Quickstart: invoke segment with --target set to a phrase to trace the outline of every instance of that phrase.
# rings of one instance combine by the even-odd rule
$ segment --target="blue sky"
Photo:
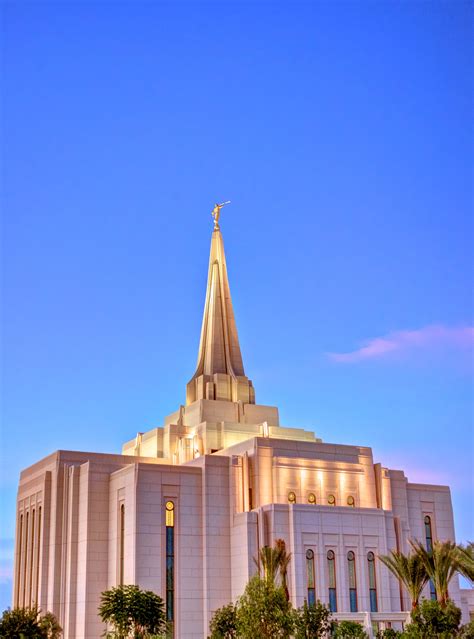
[[[214,201],[233,200],[221,215],[232,291],[246,372],[254,381],[258,402],[279,405],[283,424],[313,429],[326,441],[373,446],[376,461],[405,470],[411,480],[448,483],[452,489],[458,540],[473,538],[472,263],[472,65],[470,4],[462,2],[213,2],[65,2],[3,3],[3,384],[1,484],[0,607],[8,606],[16,487],[20,470],[58,448],[113,452],[137,433],[158,424],[183,401],[197,354]]]

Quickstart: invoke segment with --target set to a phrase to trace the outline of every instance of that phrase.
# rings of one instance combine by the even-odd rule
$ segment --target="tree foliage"
[[[417,607],[424,587],[428,580],[428,576],[423,559],[418,552],[412,552],[407,555],[397,551],[391,551],[389,555],[384,555],[378,557],[402,583],[405,587],[410,597],[412,610]]]
[[[291,559],[291,553],[287,553],[285,541],[282,539],[276,539],[274,547],[264,546],[260,549],[258,558],[254,558],[254,562],[258,568],[259,574],[266,582],[280,585],[284,590],[287,598],[289,601],[289,593],[287,583],[287,578],[288,566]]]
[[[295,639],[313,639],[316,637],[325,637],[331,629],[331,624],[330,620],[331,614],[329,608],[323,604],[319,600],[313,605],[308,605],[305,601],[303,606],[295,610],[293,614],[294,620],[294,635]]]
[[[101,601],[99,608],[99,614],[103,622],[112,625],[117,639],[125,639],[129,637],[136,639],[144,639],[164,631],[166,626],[163,600],[153,592],[142,590],[137,585],[124,585],[102,592]]]
[[[210,628],[211,634],[209,639],[232,639],[237,638],[237,620],[236,609],[232,603],[231,603],[217,610],[214,614],[210,624]]]
[[[437,598],[442,607],[446,606],[449,597],[448,590],[449,584],[451,580],[460,569],[459,556],[459,551],[457,546],[454,542],[448,541],[442,542],[440,541],[434,542],[432,550],[428,550],[419,542],[411,542],[411,544],[423,563],[429,578],[433,583],[436,590]]]
[[[410,625],[408,624],[403,635],[404,639],[451,639],[456,636],[459,626],[461,618],[461,610],[455,606],[453,602],[448,600],[443,607],[440,602],[435,600],[423,600],[417,609],[412,612]]]
[[[474,621],[470,621],[470,622],[460,628],[459,635],[459,639],[474,639]]]
[[[262,579],[258,576],[254,576],[248,583],[244,592],[238,601],[237,608],[237,636],[241,639],[280,639],[290,638],[293,628],[293,618],[291,604],[287,599],[283,588],[276,586],[270,579]]]
[[[368,636],[364,629],[362,625],[356,622],[352,621],[343,621],[339,622],[335,622],[333,625],[332,635],[331,635],[333,639],[368,639]]]
[[[457,550],[458,554],[459,572],[469,580],[474,583],[474,542],[469,542],[466,546],[462,545],[458,545]]]
[[[41,616],[41,611],[35,606],[30,608],[17,608],[5,610],[0,620],[0,637],[3,639],[59,639],[62,633],[62,629],[59,624],[56,618],[52,613],[48,612]]]

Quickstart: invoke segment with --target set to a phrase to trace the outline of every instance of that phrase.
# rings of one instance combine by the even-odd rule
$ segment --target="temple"
[[[410,483],[402,470],[389,469],[374,460],[370,447],[324,443],[311,431],[280,426],[277,406],[258,405],[252,381],[246,376],[232,303],[222,234],[216,219],[212,234],[207,286],[196,370],[186,386],[185,403],[164,419],[164,426],[141,432],[123,445],[121,454],[57,451],[21,472],[18,494],[13,606],[29,606],[35,603],[58,616],[66,639],[100,637],[105,629],[97,614],[101,591],[120,584],[135,584],[158,593],[165,601],[167,615],[177,639],[204,639],[214,610],[237,598],[257,568],[253,560],[261,547],[283,538],[292,557],[289,567],[289,592],[294,606],[319,599],[329,605],[335,617],[363,622],[371,638],[379,627],[401,628],[410,606],[408,595],[377,557],[393,548],[408,552],[408,539],[419,539],[429,546],[435,539],[456,539],[449,487]],[[450,594],[457,605],[463,604],[457,578],[453,579]],[[428,585],[424,596],[433,596]]]

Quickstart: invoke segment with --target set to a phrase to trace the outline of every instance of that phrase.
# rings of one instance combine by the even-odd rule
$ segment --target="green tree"
[[[279,570],[280,560],[280,549],[267,546],[263,546],[259,552],[258,559],[254,557],[254,562],[258,568],[259,574],[265,582],[269,584],[276,583]]]
[[[459,626],[461,618],[461,610],[455,606],[453,602],[449,599],[443,607],[440,602],[435,600],[423,600],[417,609],[411,612],[411,623],[407,625],[403,637],[407,639],[451,639],[456,636]]]
[[[474,621],[470,621],[470,622],[460,628],[459,633],[459,639],[474,639]]]
[[[45,636],[49,639],[59,639],[62,634],[62,629],[55,615],[51,612],[47,612],[40,617],[39,624],[40,628],[45,632]]]
[[[47,631],[40,626],[40,610],[35,606],[31,608],[17,608],[5,610],[0,620],[0,637],[3,639],[23,639],[27,637],[29,639],[48,639]]]
[[[342,621],[333,623],[332,635],[331,635],[333,639],[368,639],[368,636],[364,629],[362,625],[356,622],[350,621]]]
[[[285,541],[282,539],[277,539],[275,542],[275,547],[279,553],[278,558],[278,564],[281,581],[281,585],[285,592],[286,597],[289,601],[289,591],[287,581],[288,566],[291,559],[291,553],[287,553]]]
[[[439,541],[435,542],[431,551],[427,550],[420,542],[416,542],[410,541],[411,545],[422,561],[429,578],[433,583],[436,590],[438,600],[442,607],[446,607],[449,596],[448,590],[450,581],[460,569],[459,552],[457,545],[455,543],[448,541],[443,542]]]
[[[412,609],[416,609],[424,587],[428,581],[428,576],[423,559],[418,552],[412,552],[407,555],[397,551],[391,551],[389,555],[383,555],[378,557],[403,585],[406,589],[410,597]]]
[[[237,622],[236,609],[232,603],[228,604],[215,611],[210,623],[210,630],[211,632],[210,639],[232,639],[237,638]]]
[[[468,579],[472,582],[474,582],[474,542],[469,542],[466,546],[458,545],[458,552],[459,572]]]
[[[305,601],[303,606],[294,611],[294,635],[295,639],[313,639],[316,637],[323,637],[327,635],[331,628],[331,622],[330,620],[331,614],[328,607],[323,604],[318,600],[315,605],[308,605]]]
[[[143,639],[164,631],[166,626],[163,600],[152,591],[145,591],[134,585],[124,585],[102,592],[101,601],[99,608],[99,614],[103,622],[112,625],[117,639],[125,639],[129,637],[136,639]]]
[[[377,639],[402,639],[403,637],[403,633],[392,628],[388,628],[381,630],[377,631],[376,638]]]
[[[237,636],[241,639],[286,639],[290,637],[293,629],[293,617],[291,604],[287,599],[283,588],[276,586],[273,581],[255,576],[248,583],[243,595],[239,598],[237,606]]]

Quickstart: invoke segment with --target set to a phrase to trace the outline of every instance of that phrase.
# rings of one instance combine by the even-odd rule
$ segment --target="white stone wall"
[[[370,448],[345,446],[258,436],[241,442],[212,455],[203,455],[183,465],[169,465],[162,459],[60,451],[22,472],[18,496],[18,516],[42,509],[41,540],[29,530],[29,541],[17,531],[13,604],[38,600],[42,609],[54,611],[64,628],[65,639],[97,639],[105,629],[97,614],[101,591],[119,584],[120,506],[125,506],[124,557],[124,581],[156,592],[165,599],[165,501],[175,502],[175,635],[181,639],[200,639],[207,636],[209,621],[216,609],[241,595],[249,578],[257,571],[254,559],[263,545],[272,545],[276,539],[284,539],[292,558],[289,568],[289,588],[293,604],[299,607],[307,597],[306,550],[311,547],[315,556],[316,597],[328,604],[327,550],[332,549],[336,557],[338,617],[361,620],[369,627],[371,621],[402,623],[405,613],[401,611],[399,584],[376,557],[398,546],[406,553],[409,539],[424,539],[423,517],[428,513],[432,519],[433,539],[455,539],[450,492],[446,487],[409,484],[402,471],[388,470],[374,464]],[[350,613],[347,555],[349,549],[355,553],[359,613]],[[370,614],[367,552],[375,553],[378,602],[378,612]],[[457,579],[452,582],[450,594],[458,605],[462,604]],[[329,492],[336,496],[336,506],[326,505]],[[287,503],[290,490],[296,494],[296,504]],[[307,503],[310,491],[316,495],[316,505]],[[348,495],[355,497],[355,509],[347,505]],[[219,425],[215,425],[212,436],[218,437]]]

